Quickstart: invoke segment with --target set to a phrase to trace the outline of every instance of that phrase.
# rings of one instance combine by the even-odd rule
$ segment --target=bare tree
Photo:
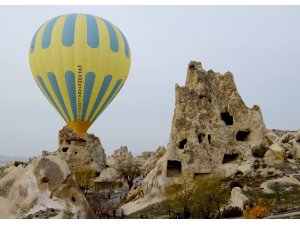
[[[86,196],[87,194],[87,192],[94,187],[94,180],[96,176],[96,172],[93,170],[92,169],[83,167],[83,168],[78,169],[75,173],[75,176],[78,183],[81,189]]]
[[[268,188],[272,190],[275,194],[278,201],[279,203],[281,199],[280,196],[282,191],[283,193],[284,189],[284,185],[283,185],[278,182],[269,182],[268,184]]]
[[[194,218],[213,218],[220,217],[220,209],[226,202],[229,198],[229,191],[221,187],[221,179],[215,175],[210,177],[201,177],[195,180],[181,180],[180,184],[175,184],[165,189],[165,193],[167,198],[167,201],[170,206],[175,209],[183,208],[183,214],[184,218],[189,218],[189,212],[192,212]]]
[[[139,163],[135,160],[131,154],[127,156],[122,158],[116,159],[116,161],[113,167],[115,168],[118,173],[120,178],[124,180],[127,184],[130,190],[132,188],[133,184],[133,180],[141,175],[141,172]]]
[[[107,194],[106,192],[102,191],[94,191],[93,194],[92,198],[90,200],[90,205],[94,212],[97,218],[116,218],[116,212],[119,207],[120,207],[120,203],[118,202],[113,202],[108,199]]]

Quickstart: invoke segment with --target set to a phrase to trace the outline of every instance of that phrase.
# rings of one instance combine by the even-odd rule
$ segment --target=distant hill
[[[12,156],[8,156],[0,155],[0,164],[3,163],[7,162],[8,161],[28,161],[29,157],[24,157]]]

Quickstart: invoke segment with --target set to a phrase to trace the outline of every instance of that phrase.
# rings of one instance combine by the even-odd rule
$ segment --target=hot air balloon
[[[69,14],[56,17],[46,22],[37,30],[32,39],[29,51],[29,58],[31,70],[34,78],[39,87],[49,101],[66,122],[68,126],[81,136],[85,135],[88,129],[110,103],[118,93],[122,87],[129,73],[131,58],[129,45],[123,33],[114,25],[105,19],[86,14]]]

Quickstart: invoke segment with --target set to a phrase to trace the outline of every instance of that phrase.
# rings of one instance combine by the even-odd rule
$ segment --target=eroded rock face
[[[64,160],[68,163],[69,167],[73,172],[82,167],[90,168],[94,170],[100,174],[101,170],[105,168],[106,162],[106,157],[105,152],[98,137],[96,137],[92,134],[88,134],[82,137],[79,136],[66,126],[61,130],[59,132],[59,150],[55,153],[58,157]]]
[[[132,159],[134,158],[131,152],[129,150],[128,152],[128,147],[126,146],[121,146],[119,149],[115,150],[111,156],[107,157],[107,165],[110,167],[114,167],[114,166],[118,160],[124,159],[128,159],[127,158],[134,160]]]
[[[146,176],[151,170],[155,168],[156,165],[158,160],[165,154],[166,150],[166,148],[162,146],[161,146],[157,148],[157,150],[148,157],[147,158],[142,164],[141,162],[141,170],[144,176]]]
[[[242,192],[242,189],[239,187],[234,187],[231,191],[230,205],[232,206],[236,206],[240,208],[241,209],[243,209],[244,203],[249,200],[248,199]]]
[[[92,212],[90,209],[88,204],[66,162],[55,156],[51,155],[49,156],[32,158],[28,163],[17,164],[13,162],[7,164],[0,168],[0,218],[86,218],[92,216]]]
[[[265,155],[264,158],[266,162],[271,165],[275,163],[279,164],[279,161],[284,162],[287,160],[299,160],[300,158],[300,131],[292,131],[274,130],[269,130],[267,134],[268,141],[270,145],[269,150]],[[274,159],[273,161],[271,160]]]
[[[186,85],[182,87],[176,84],[176,100],[170,138],[167,148],[166,154],[158,162],[156,166],[145,179],[143,186],[145,193],[156,192],[171,181],[181,176],[195,177],[201,175],[218,171],[223,171],[227,168],[227,164],[235,164],[237,167],[245,162],[249,163],[254,162],[255,157],[263,157],[269,146],[266,137],[265,139],[266,131],[261,112],[259,107],[255,105],[253,108],[249,108],[245,105],[236,88],[232,74],[228,72],[223,75],[211,71],[205,71],[199,62],[191,62],[188,67]],[[227,176],[231,176],[236,172],[236,168],[228,173],[222,175]],[[249,165],[239,166],[247,172]]]

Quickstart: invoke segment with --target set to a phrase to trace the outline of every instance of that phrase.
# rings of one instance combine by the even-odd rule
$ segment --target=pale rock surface
[[[72,174],[66,162],[55,156],[51,156],[30,158],[32,159],[27,163],[22,163],[18,164],[14,163],[7,164],[0,168],[0,218],[28,218],[39,216],[43,218],[53,217],[58,218],[84,218],[92,216],[92,212],[85,198],[76,182],[75,178]],[[51,213],[44,213],[47,211]]]
[[[256,105],[249,109],[244,103],[236,88],[232,73],[227,72],[223,75],[210,70],[206,72],[202,67],[201,63],[192,61],[188,67],[186,83],[183,87],[176,85],[175,90],[176,94],[175,107],[169,142],[167,146],[166,153],[157,161],[156,165],[148,174],[144,180],[142,187],[145,197],[138,200],[140,205],[146,206],[150,204],[146,200],[148,195],[157,196],[163,191],[165,187],[176,182],[182,177],[196,177],[211,173],[219,172],[226,177],[233,177],[237,171],[242,171],[246,174],[251,172],[252,165],[256,156],[262,157],[269,147],[269,141],[260,108]],[[127,204],[123,207],[127,208]]]
[[[133,202],[130,202],[126,204],[121,207],[123,210],[125,215],[129,215],[135,212],[145,208],[150,205],[157,203],[158,203],[164,200],[165,199],[160,196],[149,195],[137,200]]]
[[[300,129],[295,135],[295,139],[293,141],[293,148],[295,159],[298,159],[299,161],[300,157]]]
[[[129,150],[128,152],[128,147],[126,146],[121,146],[119,149],[115,150],[111,156],[107,157],[106,162],[107,166],[112,167],[115,165],[118,160],[123,159],[129,158],[132,159],[134,158],[131,152]]]
[[[98,137],[92,134],[88,134],[82,137],[78,136],[73,130],[66,126],[59,131],[59,149],[53,154],[67,162],[71,171],[74,172],[83,167],[92,169],[99,174],[106,165],[106,157],[105,152]],[[44,154],[48,154],[45,151]]]
[[[276,144],[272,144],[269,148],[269,149],[273,154],[274,156],[277,160],[286,161],[285,153],[285,149],[277,144],[275,143]]]
[[[205,71],[199,62],[190,62],[187,74],[186,86],[181,87],[176,84],[176,100],[170,138],[167,148],[166,154],[158,162],[156,167],[148,175],[144,181],[143,187],[146,194],[161,188],[170,183],[177,177],[183,176],[187,176],[191,177],[214,172],[223,166],[228,168],[226,172],[225,176],[232,176],[238,170],[242,170],[246,173],[249,173],[250,165],[247,161],[253,161],[252,149],[268,148],[268,142],[266,138],[266,130],[259,107],[247,108],[237,91],[232,74],[228,72],[223,75],[210,71]],[[153,185],[158,185],[158,188],[153,188]]]
[[[275,153],[274,155],[273,151],[269,150],[265,153],[263,160],[264,159],[266,163],[270,164],[274,164],[277,159],[276,158]]]
[[[284,176],[276,179],[272,179],[262,183],[260,186],[260,187],[264,189],[262,190],[266,193],[272,193],[273,191],[268,188],[270,183],[277,182],[281,184],[292,184],[299,185],[300,187],[300,182],[297,178],[290,176]]]
[[[100,174],[94,181],[97,182],[111,181],[115,181],[118,180],[120,175],[118,173],[114,168],[110,167],[103,169]]]
[[[231,191],[230,206],[236,206],[242,209],[243,209],[243,206],[245,202],[249,200],[242,192],[242,189],[239,187],[234,187]]]
[[[167,148],[160,146],[157,150],[146,159],[144,163],[141,164],[141,169],[144,175],[146,175],[155,167],[158,160],[165,154]]]

